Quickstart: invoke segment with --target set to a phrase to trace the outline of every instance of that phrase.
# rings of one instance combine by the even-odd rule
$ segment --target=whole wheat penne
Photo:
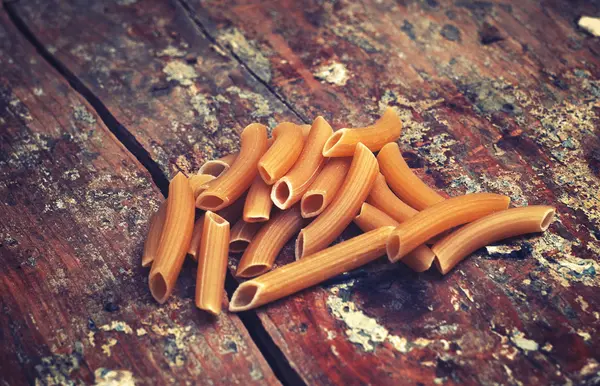
[[[398,222],[401,223],[412,217],[418,213],[418,211],[408,205],[401,200],[392,192],[388,186],[384,176],[379,174],[366,201],[375,207],[384,212]]]
[[[270,214],[273,204],[270,196],[271,188],[261,177],[257,175],[248,192],[245,202],[243,213],[244,221],[252,223],[253,222],[264,222],[269,220]]]
[[[402,156],[397,143],[388,143],[382,148],[377,157],[382,173],[390,187],[400,199],[410,206],[419,211],[444,200],[444,198],[424,183],[420,178],[416,176],[408,166]]]
[[[204,214],[202,214],[195,222],[189,247],[187,253],[195,261],[197,261],[197,256],[201,240],[203,227],[204,223]]]
[[[252,241],[258,231],[264,224],[256,222],[254,223],[249,223],[240,218],[231,229],[230,236],[229,250],[233,253],[240,253],[245,251],[248,246]]]
[[[231,224],[236,222],[243,217],[243,210],[245,205],[245,201],[248,193],[245,193],[232,204],[228,206],[217,212],[217,214],[223,218]]]
[[[178,173],[169,185],[166,216],[156,256],[149,275],[149,284],[152,295],[160,304],[164,303],[172,291],[183,264],[184,259],[190,243],[193,230],[195,211],[193,193],[187,178],[182,173]]]
[[[372,126],[361,128],[342,128],[331,135],[323,147],[323,155],[326,157],[339,157],[352,156],[356,144],[361,143],[368,147],[371,151],[379,151],[386,143],[396,141],[400,136],[402,128],[402,123],[399,117],[393,108],[388,107],[380,119],[375,122]]]
[[[382,211],[367,203],[363,203],[359,214],[355,217],[354,222],[364,233],[380,227],[389,226],[397,227],[400,223]],[[430,248],[425,245],[420,245],[407,255],[400,261],[416,272],[424,272],[430,268],[435,258],[435,255]]]
[[[229,154],[216,160],[210,160],[205,162],[199,169],[198,174],[202,174],[211,175],[215,177],[218,177],[227,171],[237,158],[238,154],[237,152],[235,153]]]
[[[195,199],[204,189],[205,184],[215,179],[215,177],[209,174],[196,174],[192,175],[188,178],[191,187],[194,194]]]
[[[348,157],[341,157],[328,160],[319,174],[310,186],[306,193],[302,197],[300,206],[303,218],[309,218],[314,217],[320,214],[331,202],[338,191],[347,175],[352,159]]]
[[[257,166],[258,161],[267,149],[267,135],[266,126],[259,124],[251,124],[244,129],[241,135],[241,149],[239,155],[231,167],[221,176],[210,183],[210,186],[199,195],[196,200],[196,206],[202,209],[216,211],[230,205],[244,193],[250,186],[255,177],[258,173]]]
[[[244,253],[238,266],[236,275],[237,277],[246,278],[257,276],[270,270],[278,254],[284,246],[305,224],[307,220],[302,217],[299,206],[296,205],[285,211],[278,211],[269,222],[264,225],[258,232]]]
[[[148,234],[144,245],[144,249],[142,259],[142,266],[147,267],[151,265],[155,259],[166,217],[167,207],[167,201],[163,201],[159,207],[158,211],[151,216]]]
[[[507,209],[511,199],[502,195],[487,193],[474,193],[448,199],[427,208],[398,226],[390,236],[387,245],[387,252],[390,262],[396,262],[417,247],[433,237],[447,230],[460,225],[471,222],[492,213]]]
[[[229,310],[235,312],[248,310],[282,298],[320,283],[332,277],[359,267],[376,259],[384,254],[386,241],[394,227],[383,227],[363,234],[316,253],[303,259],[284,266],[241,284],[234,293],[230,303]]]
[[[274,140],[273,143],[261,158],[258,164],[259,173],[264,182],[269,185],[273,184],[290,170],[299,157],[304,145],[304,138],[302,128],[294,123],[284,122],[277,125],[273,130],[272,135]]]
[[[525,234],[545,231],[553,221],[555,214],[555,208],[548,206],[527,206],[529,207],[514,208],[494,213],[481,218],[457,230],[432,246],[432,251],[436,254],[435,263],[437,268],[442,274],[446,274],[457,264],[467,256],[476,250],[492,243],[508,238]]]
[[[320,150],[329,136],[333,132],[331,126],[326,122],[324,118],[319,116],[314,121],[298,160],[287,174],[276,182],[272,187],[271,198],[274,204],[281,209],[287,209],[299,201],[310,185],[322,168],[324,160]]]
[[[361,205],[367,197],[379,171],[377,161],[372,152],[365,146],[359,143],[356,147],[355,153],[345,181],[332,202],[311,224],[301,230],[296,242],[296,247],[295,251],[297,259],[310,255],[329,246],[353,220]]]
[[[221,311],[221,306],[225,290],[225,279],[227,267],[229,241],[230,237],[230,224],[221,217],[211,211],[207,211],[204,217],[204,224],[198,256],[198,264],[195,299],[196,307],[207,311],[214,315],[218,315]]]

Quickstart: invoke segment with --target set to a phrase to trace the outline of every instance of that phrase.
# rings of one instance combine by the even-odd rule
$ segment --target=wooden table
[[[19,0],[5,3],[0,15],[0,374],[1,385],[163,384],[422,384],[596,384],[600,382],[600,263],[600,151],[598,110],[600,97],[600,43],[575,25],[579,15],[599,16],[599,5],[561,0],[508,2],[424,0],[242,2],[131,0],[97,1]],[[176,171],[194,172],[204,161],[237,149],[240,129],[255,120],[272,126],[283,119],[307,123],[321,114],[337,128],[371,123],[387,105],[397,108],[405,125],[400,145],[410,165],[428,183],[452,196],[480,190],[509,194],[515,205],[548,204],[558,207],[558,219],[544,236],[521,237],[477,252],[444,278],[434,271],[417,275],[402,265],[379,262],[253,312],[210,317],[193,307],[194,265],[187,262],[173,298],[163,307],[153,301],[147,288],[147,272],[139,263],[149,215],[156,209]],[[291,247],[286,247],[277,264],[291,262]],[[238,283],[228,278],[229,295]],[[350,237],[358,231],[351,226],[343,237]]]

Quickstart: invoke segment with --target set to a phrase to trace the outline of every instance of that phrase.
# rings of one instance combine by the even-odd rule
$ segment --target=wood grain
[[[189,263],[171,301],[162,308],[150,297],[147,281],[148,270],[141,268],[141,254],[149,216],[163,198],[147,172],[131,153],[118,142],[91,107],[35,50],[14,27],[4,10],[0,10],[0,174],[0,338],[0,382],[4,385],[59,385],[91,384],[120,379],[121,384],[183,384],[187,383],[226,384],[234,383],[279,384],[237,316],[225,314],[215,319],[194,307],[194,266]]]
[[[560,218],[546,236],[521,238],[475,254],[444,278],[432,272],[416,275],[403,266],[378,263],[257,311],[259,318],[292,367],[307,384],[477,384],[552,384],[596,382],[599,376],[600,346],[597,335],[600,314],[598,253],[600,249],[598,122],[598,42],[576,28],[574,22],[580,14],[598,14],[596,4],[560,1],[507,3],[478,1],[333,2],[291,1],[253,3],[185,0],[201,27],[197,29],[180,8],[153,1],[116,5],[51,2],[17,2],[14,9],[44,46],[75,73],[148,148],[164,170],[171,172],[187,161],[193,169],[227,133],[206,134],[216,118],[219,127],[242,128],[248,121],[293,116],[274,96],[273,92],[308,122],[321,114],[336,127],[364,126],[374,121],[388,104],[398,109],[405,125],[400,143],[408,163],[428,183],[452,195],[481,190],[509,194],[516,204],[556,204]],[[191,86],[183,77],[161,93],[149,93],[150,86],[168,78],[162,69],[182,57],[150,55],[172,45],[182,50],[181,41],[190,44],[184,51],[197,55],[193,67],[198,76]],[[207,113],[193,114],[205,123],[183,126],[187,130],[168,130],[171,118],[179,122],[190,107],[194,86],[209,100]],[[201,128],[210,145],[190,151],[185,142],[192,126]],[[287,246],[277,263],[290,262],[294,252]],[[270,112],[261,118],[260,111],[265,99]],[[357,233],[352,226],[343,237]],[[177,118],[162,111],[175,110]],[[164,153],[151,147],[159,143]]]

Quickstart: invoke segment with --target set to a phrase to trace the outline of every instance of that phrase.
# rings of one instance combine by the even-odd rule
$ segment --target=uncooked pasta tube
[[[419,211],[444,200],[444,198],[428,186],[418,177],[413,173],[404,160],[396,143],[388,143],[382,148],[377,157],[382,173],[390,187],[402,201]]]
[[[230,236],[229,250],[233,253],[239,253],[244,252],[250,243],[251,243],[259,229],[265,224],[261,223],[249,223],[240,218],[231,229]]]
[[[159,207],[158,211],[151,216],[149,229],[147,238],[145,242],[142,260],[142,266],[147,267],[151,265],[155,259],[156,253],[158,249],[164,223],[166,218],[167,206],[167,201],[164,201]]]
[[[381,174],[379,174],[366,201],[375,207],[384,212],[398,222],[401,223],[412,217],[418,213],[418,211],[408,205],[401,200],[391,191],[386,182],[385,177]]]
[[[387,243],[387,252],[390,262],[396,262],[417,247],[433,237],[447,230],[460,225],[471,222],[492,213],[507,209],[511,199],[505,196],[489,193],[474,193],[448,199],[427,208],[398,226],[391,235]]]
[[[273,204],[270,196],[271,188],[261,177],[257,175],[248,192],[245,202],[243,213],[244,221],[252,223],[253,222],[264,222],[269,220],[270,214]]]
[[[324,161],[321,150],[326,140],[332,132],[332,127],[320,116],[314,120],[302,151],[297,161],[289,172],[275,183],[272,188],[271,196],[272,200],[277,207],[281,209],[286,209],[298,202],[309,187],[320,171],[323,165]]]
[[[198,265],[196,286],[195,301],[196,307],[207,311],[214,315],[218,315],[221,311],[221,306],[225,290],[225,279],[227,267],[228,251],[230,235],[230,227],[228,222],[213,212],[207,211],[204,217],[204,223],[200,246],[198,254]]]
[[[367,203],[363,203],[359,214],[355,217],[354,222],[364,233],[380,227],[389,226],[397,227],[399,223],[382,211]],[[423,272],[430,268],[434,260],[435,256],[431,249],[425,245],[420,245],[407,255],[400,261],[416,272]]]
[[[187,254],[191,256],[194,261],[197,261],[197,255],[201,240],[203,227],[204,223],[204,214],[198,218],[194,224],[194,227],[190,244],[188,249]]]
[[[402,122],[393,108],[388,107],[381,117],[374,125],[362,128],[345,128],[338,130],[329,137],[323,148],[322,152],[325,157],[337,157],[352,156],[356,145],[361,143],[368,147],[371,151],[376,151],[382,148],[386,143],[395,141],[399,138],[402,128]]]
[[[187,178],[182,173],[178,173],[169,185],[169,192],[167,200],[167,211],[164,225],[155,259],[150,272],[149,279],[150,290],[154,298],[160,303],[164,303],[172,291],[183,264],[184,259],[190,243],[193,230],[195,211],[193,193]]]
[[[194,194],[194,199],[203,191],[207,183],[215,179],[215,177],[209,174],[195,174],[197,175],[192,175],[188,178],[191,187]]]
[[[513,208],[488,215],[457,230],[432,246],[432,249],[436,256],[435,265],[442,274],[446,274],[459,262],[476,250],[490,244],[507,238],[530,233],[542,232],[546,230],[554,219],[555,208],[547,206],[528,206],[530,207]]]
[[[267,135],[266,126],[259,124],[251,124],[245,128],[241,135],[241,151],[230,169],[217,179],[205,190],[196,198],[196,206],[201,209],[216,211],[230,205],[244,193],[249,188],[258,172],[257,167],[258,161],[267,149]]]
[[[211,175],[215,177],[218,177],[228,170],[238,156],[237,152],[225,156],[216,160],[210,160],[204,163],[199,169],[198,174],[204,174]]]
[[[240,198],[237,199],[234,203],[227,207],[226,207],[216,213],[220,216],[230,223],[230,224],[235,223],[243,216],[243,209],[245,205],[245,202],[247,194],[243,194]]]
[[[301,153],[304,145],[304,139],[301,127],[293,123],[287,122],[282,122],[273,129],[272,135],[274,140],[273,143],[261,158],[258,164],[258,170],[261,177],[266,184],[271,185],[286,174],[292,167],[297,160]]]
[[[355,153],[346,179],[331,204],[309,225],[301,231],[297,239],[295,252],[297,259],[310,255],[329,246],[353,220],[367,196],[379,172],[377,161],[372,152],[365,146],[359,143],[356,147]]]
[[[236,276],[243,278],[248,278],[257,276],[271,269],[274,262],[278,254],[284,246],[305,224],[307,220],[303,219],[298,204],[288,210],[277,212],[270,221],[263,226],[256,235],[244,253],[238,266]]]
[[[310,186],[306,193],[302,196],[301,205],[302,216],[306,218],[314,217],[318,215],[330,204],[346,177],[352,160],[348,157],[329,159],[322,170]]]
[[[230,303],[229,310],[235,312],[248,310],[282,298],[320,283],[341,273],[355,269],[376,259],[385,253],[385,246],[387,238],[394,228],[390,227],[384,227],[366,233],[340,243],[305,258],[284,266],[241,284],[234,293]]]

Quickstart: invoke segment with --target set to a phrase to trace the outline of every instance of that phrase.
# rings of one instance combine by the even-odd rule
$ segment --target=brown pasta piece
[[[235,253],[240,253],[245,251],[248,246],[252,241],[259,230],[264,224],[255,222],[256,223],[249,223],[240,218],[231,229],[229,248],[230,252]]]
[[[412,217],[418,213],[418,211],[408,205],[401,200],[391,191],[386,182],[385,177],[381,174],[379,174],[366,201],[375,207],[384,212],[398,222],[401,223]]]
[[[331,204],[309,225],[300,232],[296,244],[296,258],[299,259],[323,249],[330,245],[352,221],[364,201],[368,195],[379,171],[376,158],[367,147],[359,143],[356,147],[355,153],[346,179]]]
[[[372,126],[361,128],[353,128],[355,129],[345,128],[341,129],[332,134],[323,147],[323,155],[326,157],[338,157],[353,156],[356,144],[361,143],[373,151],[379,151],[386,143],[396,141],[400,136],[402,128],[402,123],[394,108],[388,107],[380,119],[375,122]]]
[[[274,139],[273,143],[261,158],[258,164],[259,175],[266,184],[271,185],[286,174],[290,170],[297,160],[301,153],[304,145],[304,140],[303,131],[301,127],[293,123],[287,122],[283,122],[276,126],[272,133]]]
[[[160,204],[158,211],[151,216],[148,234],[144,245],[144,249],[142,259],[142,266],[145,267],[151,266],[155,259],[166,217],[167,209],[167,201]]]
[[[198,264],[195,300],[196,307],[207,311],[214,315],[220,314],[222,306],[222,302],[225,292],[225,279],[227,267],[229,242],[230,236],[230,227],[228,222],[221,217],[211,211],[207,211],[204,217],[204,223],[200,246],[198,254]]]
[[[364,233],[380,227],[391,226],[397,227],[400,223],[377,208],[367,203],[363,203],[360,213],[355,217],[354,222]],[[407,255],[400,261],[416,272],[423,272],[430,268],[435,258],[435,255],[430,248],[425,245],[420,245]]]
[[[384,254],[386,241],[394,227],[383,227],[363,234],[335,245],[305,258],[279,268],[246,282],[242,283],[233,294],[229,308],[231,312],[245,311],[274,301],[318,284],[332,277],[364,265],[378,258]]]
[[[229,170],[217,179],[210,183],[210,186],[199,195],[196,200],[196,206],[201,209],[216,211],[230,205],[244,193],[250,186],[258,173],[257,166],[258,161],[267,149],[267,137],[266,126],[259,124],[251,124],[245,128],[241,135],[241,148],[240,153],[236,160]]]
[[[279,209],[287,209],[299,201],[310,185],[322,168],[324,161],[321,150],[326,140],[332,132],[331,126],[321,117],[317,117],[314,121],[301,153],[297,161],[288,173],[274,184],[272,188],[271,197],[272,201]]]
[[[347,157],[329,159],[306,193],[302,197],[300,204],[303,217],[308,218],[315,217],[321,213],[331,202],[341,186],[348,173],[352,159]]]
[[[287,242],[306,224],[307,220],[303,219],[299,206],[296,205],[288,210],[277,212],[270,221],[263,226],[258,232],[244,253],[238,266],[236,276],[243,278],[250,278],[264,273],[271,269],[274,262],[278,254]]]
[[[204,223],[204,213],[195,221],[191,240],[190,243],[187,254],[192,257],[193,261],[197,261],[197,256],[200,245],[202,234],[203,227]]]
[[[457,264],[467,256],[478,249],[495,242],[508,238],[525,234],[545,231],[554,219],[555,213],[555,208],[547,206],[531,206],[527,207],[514,208],[494,213],[481,218],[457,230],[432,246],[432,250],[436,256],[436,267],[442,274],[446,274]]]
[[[416,176],[408,166],[403,158],[398,146],[396,143],[388,143],[382,148],[377,157],[381,171],[390,187],[402,201],[419,211],[445,200],[442,196],[425,184],[420,178]]]
[[[252,223],[253,222],[265,222],[269,220],[273,203],[270,196],[271,188],[260,176],[256,176],[248,192],[245,202],[243,213],[244,221]]]
[[[396,262],[417,247],[438,234],[457,226],[471,222],[492,213],[507,209],[511,199],[505,196],[489,193],[474,193],[448,199],[427,208],[398,226],[391,234],[387,244],[387,252],[390,262]]]
[[[237,152],[225,156],[216,160],[210,160],[205,162],[199,169],[198,174],[212,175],[214,178],[218,177],[224,173],[229,169],[236,159],[238,155]]]
[[[190,243],[193,230],[195,209],[192,189],[186,177],[182,173],[178,173],[169,185],[169,191],[166,217],[156,256],[149,275],[149,284],[152,295],[160,304],[164,303],[172,291],[183,264],[184,259]]]
[[[207,183],[215,179],[215,177],[209,174],[197,174],[189,177],[189,182],[191,187],[194,194],[194,199],[203,191],[204,191]]]

